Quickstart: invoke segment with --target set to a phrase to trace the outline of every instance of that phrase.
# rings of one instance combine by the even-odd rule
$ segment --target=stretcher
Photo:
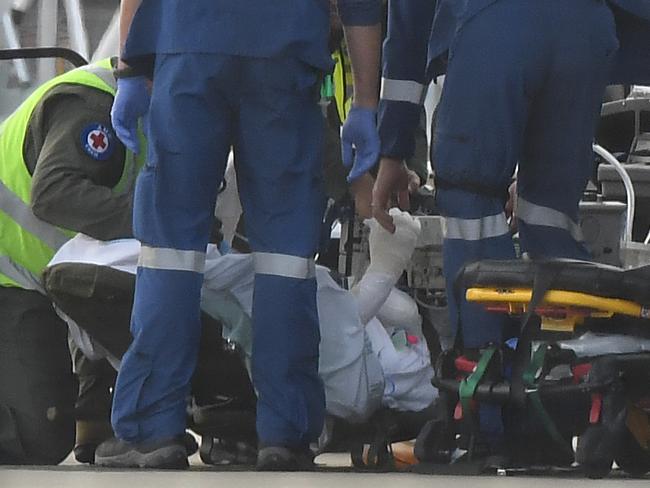
[[[196,371],[192,380],[192,400],[188,407],[188,426],[202,438],[199,453],[203,463],[224,467],[251,466],[255,463],[257,446],[255,396],[245,365],[244,354],[233,342],[222,339],[221,323],[203,312],[203,326]],[[44,284],[49,296],[57,307],[92,339],[95,344],[119,360],[127,349],[131,339],[129,328],[135,282],[135,276],[128,272],[94,264],[65,262],[48,267],[44,273]],[[328,418],[329,439],[322,452],[350,452],[354,467],[366,470],[393,470],[397,459],[393,454],[392,443],[414,438],[432,414],[426,410],[415,412],[404,412],[382,408],[363,424],[351,424],[333,416]]]
[[[514,336],[504,344],[494,344],[477,351],[466,351],[460,347],[442,354],[437,360],[434,384],[441,389],[443,401],[442,412],[432,423],[433,433],[419,442],[420,459],[449,460],[452,452],[460,447],[467,451],[470,461],[481,449],[476,445],[479,404],[502,405],[510,467],[538,465],[570,466],[575,459],[587,476],[597,478],[607,476],[615,461],[620,469],[633,476],[641,476],[650,471],[650,267],[627,270],[589,262],[557,259],[544,261],[483,261],[467,265],[457,280],[457,289],[469,302],[479,304],[491,312],[513,316]],[[571,440],[577,436],[578,442],[574,453]]]

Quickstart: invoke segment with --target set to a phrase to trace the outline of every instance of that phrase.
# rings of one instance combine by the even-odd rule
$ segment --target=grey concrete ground
[[[578,473],[549,476],[449,476],[402,473],[380,473],[336,472],[349,465],[349,454],[323,454],[316,459],[317,463],[332,470],[313,473],[263,473],[236,471],[220,471],[202,464],[196,454],[190,460],[192,466],[188,472],[127,470],[119,471],[80,466],[70,457],[61,466],[49,468],[22,468],[0,467],[0,488],[181,488],[322,488],[546,488],[645,488],[650,487],[650,478],[639,480],[624,478],[622,474],[614,473],[608,479],[596,481],[582,478]]]
[[[584,479],[549,477],[475,477],[423,475],[394,473],[388,474],[341,473],[281,473],[225,472],[198,470],[187,472],[118,471],[82,470],[71,470],[64,467],[49,469],[0,469],[0,487],[5,488],[105,488],[113,487],[128,488],[226,488],[244,488],[253,487],[276,488],[377,488],[391,487],[400,488],[547,488],[592,488],[596,485],[600,488],[648,488],[649,480],[636,480],[616,478],[598,481]]]

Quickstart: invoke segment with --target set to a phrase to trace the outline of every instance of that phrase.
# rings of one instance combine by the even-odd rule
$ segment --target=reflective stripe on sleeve
[[[426,86],[411,80],[395,80],[386,78],[382,78],[381,92],[380,97],[382,100],[389,101],[406,102],[418,105],[423,104],[426,94]]]
[[[45,290],[41,281],[38,277],[28,270],[17,264],[8,257],[6,256],[0,256],[0,272],[25,289],[37,291],[45,295]]]
[[[180,250],[165,248],[155,248],[142,245],[138,262],[138,267],[153,269],[179,271],[185,271],[199,273],[203,273],[205,268],[205,262],[206,256],[204,252]]]
[[[99,78],[107,85],[113,90],[117,90],[117,82],[114,75],[112,71],[103,67],[99,66],[95,64],[90,64],[80,68],[78,68],[82,70],[92,74]]]
[[[255,273],[260,274],[271,275],[289,278],[304,279],[315,278],[315,263],[313,259],[305,258],[282,254],[257,252],[253,253]]]
[[[505,215],[502,211],[502,213],[476,219],[465,219],[446,217],[443,220],[444,227],[443,230],[445,238],[450,239],[459,239],[473,241],[489,238],[497,237],[508,234],[510,232]]]
[[[70,239],[63,232],[56,227],[41,220],[36,217],[29,206],[0,181],[0,210],[7,214],[10,218],[26,231],[35,236],[52,249],[57,250]]]
[[[516,209],[516,217],[529,225],[534,225],[552,227],[567,231],[575,240],[580,242],[584,240],[580,226],[570,218],[567,214],[551,208],[531,203],[518,195]]]

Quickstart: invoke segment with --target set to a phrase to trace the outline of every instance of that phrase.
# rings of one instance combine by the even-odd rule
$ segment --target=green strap
[[[463,411],[463,416],[470,416],[471,408],[470,402],[474,395],[477,387],[483,377],[492,358],[496,350],[496,347],[491,347],[484,351],[475,369],[467,378],[460,382],[459,389],[459,396]]]
[[[561,435],[554,422],[546,410],[541,399],[536,378],[544,363],[545,356],[547,349],[547,344],[544,343],[539,346],[535,352],[528,366],[523,373],[523,381],[528,390],[528,396],[535,411],[544,428],[554,441],[564,449],[572,451],[569,447],[566,439]]]
[[[321,86],[321,99],[328,100],[332,99],[334,96],[334,92],[333,79],[331,73],[324,76]]]

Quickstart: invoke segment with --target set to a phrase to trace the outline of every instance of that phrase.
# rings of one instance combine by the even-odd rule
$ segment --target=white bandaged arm
[[[406,212],[394,208],[389,211],[395,226],[395,232],[391,233],[386,230],[374,219],[366,220],[366,224],[370,229],[369,243],[370,249],[370,265],[362,278],[352,291],[357,297],[360,317],[364,324],[377,315],[389,296],[395,284],[409,263],[421,230],[419,222]]]

